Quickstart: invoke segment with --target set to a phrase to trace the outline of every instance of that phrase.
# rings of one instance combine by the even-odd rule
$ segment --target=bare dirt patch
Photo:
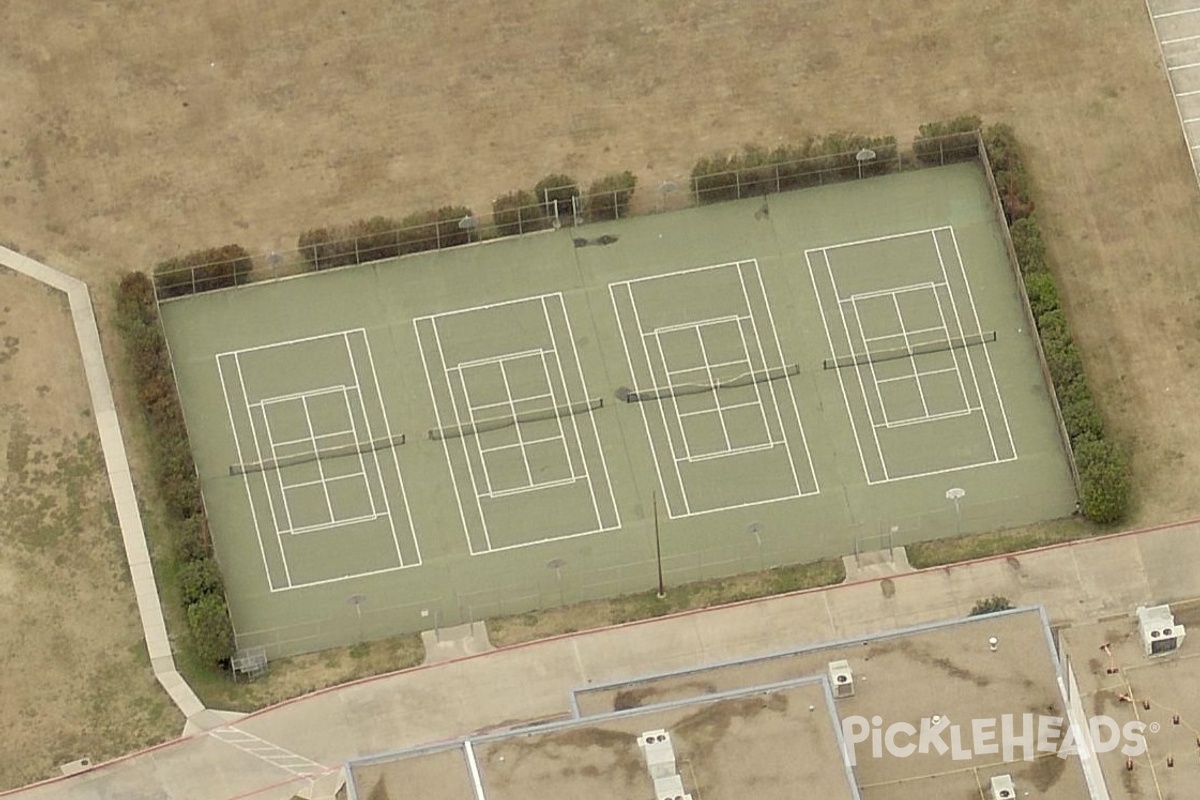
[[[0,268],[0,719],[4,719],[4,746],[0,748],[0,788],[8,788],[54,774],[56,765],[83,757],[100,760],[167,739],[181,731],[183,720],[153,677],[144,645],[134,598],[65,297]]]
[[[1200,279],[1191,258],[1200,235],[1195,183],[1143,4],[1137,0],[968,2],[813,3],[790,4],[642,2],[399,3],[371,0],[341,5],[302,0],[243,3],[215,0],[180,13],[167,3],[62,1],[0,5],[0,24],[16,34],[0,52],[0,96],[7,100],[0,128],[0,240],[10,241],[91,282],[103,314],[114,274],[190,249],[237,240],[255,252],[293,246],[297,233],[316,225],[461,201],[483,210],[495,195],[564,169],[585,181],[611,170],[632,169],[646,188],[685,180],[693,159],[710,151],[840,129],[911,136],[921,122],[971,112],[1013,124],[1028,147],[1045,229],[1070,316],[1106,414],[1134,451],[1139,525],[1192,515],[1200,502],[1200,425],[1199,321]],[[86,554],[114,548],[105,500],[72,522],[65,494],[79,488],[104,496],[82,473],[96,456],[77,364],[62,356],[62,337],[36,344],[34,328],[62,315],[41,313],[45,299],[5,278],[0,284],[6,327],[0,330],[0,392],[4,497],[38,519],[63,518],[0,539],[0,607],[0,633],[20,638],[76,629],[78,649],[3,672],[0,709],[13,702],[82,729],[77,703],[89,684],[81,640],[111,633],[94,624],[105,604],[81,602],[91,583],[111,589],[114,566],[73,568]],[[130,734],[110,707],[96,740],[115,748],[151,739],[157,722]],[[16,748],[51,763],[71,738],[35,739]],[[126,635],[134,614],[103,613]],[[37,649],[17,642],[6,658],[26,658]],[[140,486],[148,486],[142,455],[133,453]],[[114,678],[147,680],[149,671],[127,669]],[[112,700],[136,708],[139,688]],[[131,429],[130,392],[117,387]],[[63,613],[61,625],[46,623],[53,602]],[[136,658],[131,649],[113,645],[111,658]],[[18,731],[32,729],[16,708]]]

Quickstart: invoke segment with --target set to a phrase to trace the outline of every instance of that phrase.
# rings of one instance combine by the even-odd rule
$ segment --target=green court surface
[[[889,537],[895,544],[1029,523],[1072,513],[1076,500],[1050,403],[981,171],[966,164],[505,240],[168,301],[161,309],[240,646],[266,645],[275,656],[656,586],[655,508],[667,584],[844,554]]]

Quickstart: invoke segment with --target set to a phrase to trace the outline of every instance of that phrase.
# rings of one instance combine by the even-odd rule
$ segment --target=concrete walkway
[[[67,294],[84,366],[90,398],[130,570],[146,644],[156,678],[185,716],[190,718],[204,711],[204,706],[177,671],[172,655],[133,485],[90,296],[86,284],[10,249],[0,246],[0,265]]]
[[[103,800],[114,797],[193,799],[327,797],[338,785],[341,766],[349,759],[520,723],[566,717],[570,712],[569,693],[573,687],[732,659],[757,656],[919,623],[965,616],[979,598],[1000,594],[1020,605],[1044,604],[1056,626],[1130,615],[1138,604],[1180,601],[1200,596],[1200,519],[1167,526],[952,566],[898,574],[833,587],[571,635],[432,664],[309,695],[237,720],[235,725],[204,732],[96,768],[86,773],[13,792],[25,800],[55,797]]]

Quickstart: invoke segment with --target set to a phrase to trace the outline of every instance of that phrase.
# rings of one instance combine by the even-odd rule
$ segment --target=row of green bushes
[[[693,191],[699,203],[709,203],[760,195],[882,174],[900,170],[896,138],[843,134],[810,137],[796,144],[780,146],[772,150],[755,146],[746,146],[741,152],[713,154],[696,161],[691,174]],[[874,151],[874,157],[861,161],[858,155],[865,150]]]
[[[137,272],[123,275],[117,289],[117,322],[136,384],[138,400],[150,427],[151,455],[172,536],[168,559],[174,568],[159,573],[176,575],[180,597],[186,614],[192,653],[201,661],[214,666],[228,660],[234,653],[234,638],[220,574],[214,559],[203,513],[199,482],[192,457],[166,343],[158,318],[153,281],[144,273]]]
[[[532,190],[519,189],[496,198],[492,205],[492,219],[495,236],[509,236],[551,228],[556,217],[580,209],[585,220],[591,222],[618,219],[628,216],[631,199],[637,184],[636,176],[628,171],[608,175],[594,181],[583,194],[574,179],[564,174],[551,174],[539,181]]]
[[[979,117],[961,117],[952,121],[920,127],[922,138],[968,133],[972,138],[981,131],[1019,267],[1079,475],[1081,511],[1091,521],[1106,524],[1118,522],[1126,516],[1131,498],[1131,476],[1127,457],[1121,447],[1109,438],[1062,308],[1036,215],[1030,180],[1017,139],[1010,125],[998,124],[984,128]],[[921,138],[914,143],[914,150],[921,150]]]
[[[303,257],[313,269],[319,270],[389,258],[468,243],[473,237],[473,214],[466,206],[445,206],[440,208],[411,214],[401,219],[379,216],[345,225],[311,229],[298,238],[298,247]]]
[[[157,265],[154,270],[154,281],[161,299],[240,285],[248,281],[254,264],[249,253],[239,245],[234,244],[222,247],[200,250],[182,257],[170,259]]]

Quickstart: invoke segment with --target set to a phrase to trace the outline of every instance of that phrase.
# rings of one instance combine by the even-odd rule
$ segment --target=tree
[[[977,601],[970,612],[969,616],[978,616],[996,613],[1014,608],[1013,604],[1005,597],[997,595]]]

